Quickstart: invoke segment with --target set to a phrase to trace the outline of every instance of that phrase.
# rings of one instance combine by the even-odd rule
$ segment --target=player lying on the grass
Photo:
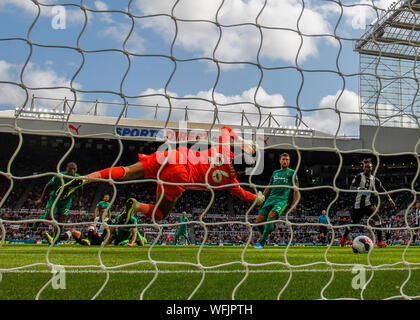
[[[90,225],[85,232],[79,231],[75,229],[70,229],[72,230],[66,232],[69,240],[72,236],[76,242],[82,245],[88,246],[93,245],[101,245],[106,237],[107,231],[103,223],[107,223],[111,221],[111,220],[106,213],[107,212],[103,212],[101,216],[95,216],[94,223]]]
[[[67,237],[68,235],[68,240],[69,240],[73,237],[76,243],[86,246],[95,245],[101,245],[103,240],[99,237],[97,233],[94,236],[93,233],[94,229],[96,232],[96,229],[94,228],[89,227],[88,231],[84,233],[75,229],[72,228],[71,230],[66,232]]]
[[[264,196],[260,191],[256,195],[241,188],[237,179],[237,175],[245,172],[246,168],[255,165],[255,161],[250,156],[256,152],[256,145],[240,138],[235,131],[227,126],[223,126],[220,131],[219,142],[216,146],[204,151],[193,150],[183,146],[175,150],[159,151],[150,155],[138,154],[139,161],[129,166],[121,166],[105,169],[88,174],[82,179],[75,179],[67,185],[72,190],[83,184],[96,181],[91,179],[103,179],[126,180],[143,178],[150,179],[160,179],[163,183],[163,187],[158,183],[156,193],[158,205],[142,203],[132,198],[128,200],[123,211],[128,210],[131,217],[135,212],[140,212],[150,219],[161,220],[167,218],[179,198],[186,189],[192,189],[209,190],[205,185],[212,187],[221,187],[216,190],[227,190],[233,195],[245,201],[250,202],[256,201],[256,205],[260,205],[264,200]],[[236,142],[240,143],[242,147],[240,154],[235,156],[231,149],[235,146],[231,145],[231,138]],[[163,192],[163,197],[160,199]]]
[[[172,245],[177,245],[179,239],[181,235],[184,237],[187,243],[187,244],[191,244],[188,233],[188,225],[185,223],[190,221],[189,220],[185,211],[183,211],[178,221],[180,224],[177,229],[175,235],[174,242],[173,240]]]
[[[135,243],[140,246],[144,246],[147,242],[146,238],[141,235],[136,226],[138,222],[136,218],[129,214],[128,210],[125,210],[120,214],[113,220],[109,230],[110,230],[110,236],[107,241],[105,245],[110,245],[112,242],[115,245],[119,245],[134,246]],[[122,225],[128,225],[126,226],[120,226]]]
[[[62,189],[62,185],[61,180],[58,176],[54,176],[45,186],[39,199],[34,202],[34,206],[38,207],[42,204],[46,195],[49,194],[49,198],[45,208],[45,212],[39,219],[53,220],[53,216],[61,223],[66,222],[71,207],[76,194],[76,202],[79,208],[81,207],[81,192],[75,193],[74,192],[68,193],[68,188],[64,188],[59,198],[53,208],[53,204],[59,194],[60,189]],[[77,164],[73,162],[69,162],[66,167],[66,171],[60,172],[63,175],[77,177],[81,176],[77,173]],[[51,236],[48,232],[44,233],[50,245],[56,236],[54,228],[54,232]],[[32,224],[32,230],[36,231],[39,225],[39,221]],[[67,177],[63,177],[64,184],[65,184],[73,180]],[[63,233],[64,226],[62,225],[59,230],[59,234],[57,240]]]
[[[274,171],[269,182],[270,187],[265,188],[264,195],[267,198],[264,203],[258,214],[256,221],[257,224],[269,221],[277,220],[280,215],[284,212],[288,204],[289,194],[293,185],[293,181],[294,179],[294,184],[298,189],[299,185],[297,175],[294,170],[289,168],[290,162],[290,155],[286,153],[282,153],[279,160],[281,169]],[[274,229],[274,223],[263,224],[257,227],[261,234],[261,238],[255,248],[260,249],[264,246],[269,236]],[[295,212],[299,194],[295,188],[291,208],[291,212]]]
[[[395,208],[395,203],[385,189],[379,179],[372,175],[373,167],[371,159],[365,159],[362,161],[363,167],[363,172],[359,173],[352,181],[350,188],[352,190],[361,190],[357,193],[351,214],[351,224],[359,224],[363,217],[366,216],[370,217],[373,213],[374,224],[376,228],[380,228],[382,224],[378,212],[374,213],[376,210],[376,206],[372,204],[371,199],[372,192],[376,190],[385,194],[392,208]],[[387,245],[382,239],[382,229],[375,229],[377,237],[377,243],[378,247],[383,247]],[[350,232],[350,227],[346,227],[344,234],[342,236],[340,243],[341,247],[344,247]]]

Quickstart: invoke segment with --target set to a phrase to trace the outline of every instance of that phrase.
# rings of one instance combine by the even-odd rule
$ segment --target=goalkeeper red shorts
[[[163,151],[148,155],[139,154],[138,157],[144,168],[145,174],[144,178],[151,178],[161,180],[164,182],[170,182],[176,184],[163,184],[163,188],[164,196],[170,201],[174,201],[184,192],[184,183],[189,183],[189,174],[187,164],[184,164],[184,156],[176,150],[169,151]],[[156,192],[160,195],[162,192],[162,186],[158,184]],[[159,170],[166,158],[168,158],[164,167],[161,171],[158,178]]]

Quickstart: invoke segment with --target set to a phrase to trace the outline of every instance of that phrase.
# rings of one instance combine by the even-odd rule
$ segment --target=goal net
[[[9,0],[0,2],[0,133],[3,148],[0,171],[0,299],[237,299],[248,300],[297,299],[417,299],[420,295],[419,204],[419,117],[418,54],[420,1],[414,0],[387,1],[241,0],[173,0],[103,1]],[[163,180],[160,168],[156,178],[121,180],[112,175],[120,167],[137,163],[140,155],[186,147],[196,153],[219,145],[222,126],[229,126],[243,139],[256,144],[255,166],[237,177],[239,187],[253,195],[264,191],[265,204],[247,201],[232,190],[236,182],[220,187],[209,182],[224,179],[223,172],[210,171],[219,163],[214,159],[200,186]],[[116,220],[131,197],[144,204],[164,205],[165,198],[156,196],[156,188],[174,188],[188,186],[165,219],[156,219],[157,208],[149,218],[137,211],[134,220]],[[70,189],[64,187],[71,178],[71,163],[81,176],[111,167],[111,178],[97,178],[77,190],[65,206],[62,198]],[[375,246],[366,253],[353,253],[354,238],[361,235],[368,236]],[[111,216],[109,222],[94,221],[94,217]],[[104,237],[93,243],[93,230]],[[115,228],[117,240],[106,244]],[[236,156],[242,145],[237,143],[233,149]],[[365,159],[371,159],[371,173],[366,166]],[[290,163],[280,161],[287,152]],[[263,249],[256,248],[263,238]]]

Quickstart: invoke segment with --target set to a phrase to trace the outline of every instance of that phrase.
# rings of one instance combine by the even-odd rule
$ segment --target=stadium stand
[[[23,142],[14,159],[12,158],[19,140],[17,135],[0,133],[0,142],[4,149],[5,156],[0,159],[0,170],[7,173],[9,165],[13,178],[0,174],[0,199],[4,198],[13,180],[13,187],[0,211],[0,217],[5,220],[33,219],[39,217],[44,209],[34,207],[34,202],[39,196],[44,186],[57,170],[57,164],[65,152],[71,145],[71,139],[60,137],[23,135]],[[295,213],[287,215],[288,220],[297,223],[316,223],[320,212],[332,203],[329,209],[329,218],[333,226],[340,226],[346,224],[354,195],[348,189],[352,177],[360,171],[359,161],[367,155],[342,155],[344,163],[335,181],[335,186],[343,190],[333,189],[339,159],[336,154],[329,152],[301,152],[301,163],[298,174],[301,190],[301,200]],[[224,222],[228,221],[232,223],[207,226],[208,233],[207,244],[220,245],[234,245],[247,243],[250,235],[249,228],[245,225],[247,212],[249,205],[223,191],[215,191],[215,201],[206,213],[202,216],[205,223]],[[108,139],[79,139],[75,140],[74,149],[61,164],[62,169],[69,160],[78,163],[78,173],[84,174],[113,164],[119,151],[119,146],[116,141]],[[403,244],[409,239],[404,217],[405,210],[409,210],[408,225],[414,226],[415,220],[411,206],[415,197],[410,191],[399,191],[391,193],[397,206],[392,210],[387,201],[382,201],[379,208],[384,226],[401,229],[387,231],[387,243],[392,244]],[[388,191],[400,189],[410,189],[416,174],[414,158],[403,157],[382,157],[376,174]],[[181,197],[168,220],[161,222],[165,224],[175,224],[180,212],[186,211],[192,223],[189,230],[193,243],[202,243],[205,229],[198,223],[210,200],[210,192],[194,191],[188,190]],[[80,211],[73,207],[69,217],[69,223],[75,223],[92,221],[94,208],[104,194],[109,193],[112,197],[114,192],[111,184],[98,182],[84,188],[82,207]],[[111,208],[113,216],[120,211],[126,200],[131,197],[152,203],[155,199],[156,183],[116,183],[117,194]],[[6,240],[41,240],[43,232],[53,226],[44,223],[35,233],[30,229],[31,224],[5,223],[6,233]],[[116,165],[123,165],[135,162],[138,153],[153,153],[159,145],[151,142],[135,141],[124,141],[123,154]],[[319,235],[317,226],[311,225],[301,226],[293,225],[292,244],[319,244]],[[277,169],[278,162],[274,159],[283,151],[279,150],[267,150],[265,154],[265,165],[263,174],[252,177],[252,182],[261,185],[267,185],[273,170]],[[291,234],[285,222],[278,222],[269,244],[284,245],[290,241]],[[138,215],[141,232],[147,236],[149,241],[154,241],[157,231],[146,218]],[[249,212],[248,222],[254,223],[259,209],[255,207]],[[334,244],[338,243],[343,229],[336,228]],[[296,154],[294,150],[289,150],[292,156],[291,168],[296,167]],[[34,178],[27,178],[35,174],[48,172],[52,175]],[[164,227],[164,234],[175,233],[175,227]],[[251,243],[255,243],[258,236],[257,230],[254,226]],[[250,177],[244,176],[240,181],[246,183]],[[158,242],[163,243],[166,237],[161,237]],[[333,202],[337,191],[339,196]],[[418,191],[418,181],[414,186]]]

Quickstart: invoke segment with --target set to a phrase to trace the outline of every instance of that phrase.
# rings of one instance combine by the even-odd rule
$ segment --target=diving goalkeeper
[[[193,150],[183,146],[175,150],[159,151],[149,155],[139,154],[137,163],[127,166],[120,166],[93,172],[87,175],[82,179],[74,179],[66,185],[70,193],[86,183],[95,182],[91,179],[101,179],[126,180],[143,178],[150,179],[158,179],[162,181],[157,187],[156,193],[158,205],[142,203],[131,197],[127,202],[123,210],[128,212],[127,217],[133,216],[135,212],[139,212],[151,219],[159,220],[166,219],[182,194],[186,189],[205,190],[215,186],[219,190],[227,190],[233,195],[247,202],[256,202],[257,206],[261,205],[265,198],[261,191],[256,195],[240,187],[236,176],[244,172],[247,168],[255,165],[252,155],[257,151],[254,143],[244,140],[230,127],[225,126],[220,129],[219,143],[215,146],[203,151]],[[241,145],[241,152],[234,157],[232,140]]]

